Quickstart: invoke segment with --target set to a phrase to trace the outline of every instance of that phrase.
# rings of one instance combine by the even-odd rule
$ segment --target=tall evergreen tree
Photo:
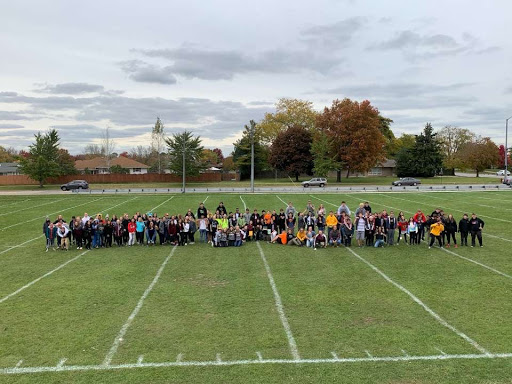
[[[248,125],[245,125],[242,137],[234,143],[234,150],[232,154],[233,160],[240,173],[241,179],[250,177],[251,171],[251,129]],[[254,149],[255,158],[254,162],[255,166],[255,173],[256,173],[269,169],[269,165],[268,161],[269,155],[269,151],[267,147],[262,144],[258,129],[255,126]],[[251,128],[253,123],[251,120]]]
[[[198,175],[200,171],[204,169],[204,165],[202,161],[202,154],[203,148],[201,145],[201,140],[199,136],[195,137],[188,130],[180,134],[174,134],[170,137],[165,139],[168,147],[169,159],[170,157],[169,166],[171,172],[183,176],[183,151],[185,151],[185,174],[188,176],[193,176]]]
[[[51,177],[58,177],[62,172],[59,161],[59,138],[58,133],[54,128],[43,134],[39,132],[35,135],[35,142],[29,146],[29,155],[21,159],[21,171],[34,180],[38,181],[41,188],[42,188],[46,180]]]

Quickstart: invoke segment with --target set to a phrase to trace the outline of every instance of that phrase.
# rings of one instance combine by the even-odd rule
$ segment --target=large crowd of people
[[[104,216],[100,212],[92,217],[86,213],[82,216],[72,216],[68,223],[60,214],[55,220],[46,219],[43,226],[43,232],[46,238],[46,251],[53,249],[67,250],[71,247],[78,249],[89,249],[128,246],[152,246],[169,244],[179,246],[194,244],[199,231],[199,241],[215,247],[239,247],[248,242],[257,241],[311,248],[313,249],[340,246],[351,247],[354,242],[359,246],[381,247],[405,244],[415,246],[425,242],[430,248],[436,244],[440,247],[458,247],[457,238],[459,233],[461,246],[468,246],[468,237],[471,236],[471,248],[477,244],[482,247],[482,230],[485,223],[475,214],[464,214],[459,221],[439,208],[426,215],[420,210],[408,218],[401,212],[388,211],[373,212],[369,202],[360,203],[353,213],[343,200],[337,210],[327,211],[322,203],[317,208],[309,200],[304,210],[295,209],[292,202],[279,210],[262,210],[246,208],[242,213],[238,207],[231,213],[221,201],[215,211],[208,210],[202,202],[195,211],[189,208],[185,214],[165,214],[161,216],[153,212]]]

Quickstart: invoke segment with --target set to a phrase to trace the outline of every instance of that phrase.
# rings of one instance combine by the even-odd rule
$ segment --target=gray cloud
[[[8,123],[6,124],[0,124],[0,129],[11,129],[24,128],[24,126],[22,125],[16,124],[12,124]]]
[[[442,56],[451,56],[459,54],[468,53],[482,54],[496,51],[501,48],[495,46],[482,48],[478,39],[469,33],[463,33],[460,39],[444,34],[422,34],[409,30],[402,30],[389,39],[381,42],[372,44],[367,47],[368,50],[378,50],[387,51],[398,50],[402,51],[406,58],[413,60],[418,59],[431,59]]]
[[[441,93],[452,91],[457,91],[474,85],[474,83],[458,83],[446,85],[423,84],[417,83],[392,83],[390,84],[368,84],[336,87],[324,91],[321,93],[334,94],[341,94],[353,97],[361,97],[365,98],[374,97],[402,97]]]
[[[351,41],[355,34],[359,32],[367,22],[366,18],[362,17],[355,17],[347,19],[331,24],[314,26],[301,31],[302,40],[316,47],[320,44],[327,47],[343,47],[348,45]]]
[[[36,90],[34,91],[39,93],[60,94],[65,94],[74,95],[90,93],[103,92],[105,87],[99,85],[84,83],[64,83],[52,85],[46,85],[42,88]]]
[[[128,74],[129,78],[137,82],[168,84],[175,84],[177,81],[173,74],[174,70],[171,66],[166,66],[162,67],[144,62],[140,60],[131,60],[129,61],[125,61],[120,63],[123,71]]]
[[[0,111],[0,120],[25,120],[30,119],[30,117],[23,114],[24,112],[1,111]]]

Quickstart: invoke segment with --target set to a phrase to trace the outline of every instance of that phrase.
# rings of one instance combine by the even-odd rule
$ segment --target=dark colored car
[[[89,187],[88,182],[84,180],[73,180],[61,186],[61,190],[65,191],[77,189],[88,189]]]
[[[407,178],[402,178],[399,180],[392,182],[392,185],[395,186],[415,186],[421,184],[421,181],[415,178],[409,177],[405,177]]]

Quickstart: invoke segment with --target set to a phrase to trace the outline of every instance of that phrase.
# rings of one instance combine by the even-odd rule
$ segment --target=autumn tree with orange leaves
[[[380,129],[380,117],[378,109],[372,106],[368,100],[357,102],[346,98],[342,100],[334,100],[330,108],[326,107],[323,112],[318,116],[316,124],[320,134],[325,134],[329,139],[329,144],[332,158],[342,166],[337,171],[337,181],[341,182],[341,170],[346,169],[348,178],[350,171],[366,172],[385,159],[385,148],[386,140]]]

